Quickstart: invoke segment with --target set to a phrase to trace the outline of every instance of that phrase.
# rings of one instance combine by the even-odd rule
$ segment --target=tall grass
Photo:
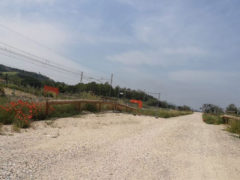
[[[207,123],[208,124],[213,124],[217,125],[225,123],[223,122],[225,121],[221,118],[220,114],[211,114],[205,113],[201,116],[203,117],[203,121]]]
[[[236,120],[230,120],[229,122],[229,126],[227,130],[230,132],[239,134],[240,136],[240,121]]]
[[[191,111],[181,111],[175,110],[159,109],[141,109],[143,110],[139,110],[139,113],[143,115],[153,116],[158,117],[167,118],[180,116],[184,115],[188,115],[194,113]]]
[[[76,105],[71,104],[67,104],[65,105],[56,105],[52,106],[53,109],[51,111],[48,116],[48,118],[59,117],[67,117],[79,114],[80,112]]]

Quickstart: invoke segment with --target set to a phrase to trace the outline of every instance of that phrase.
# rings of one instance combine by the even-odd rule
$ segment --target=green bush
[[[215,115],[222,114],[224,112],[222,108],[216,105],[210,104],[204,104],[201,108],[202,112],[210,114],[217,114]]]
[[[3,111],[1,108],[0,110],[0,123],[8,125],[11,124],[13,124],[20,128],[26,128],[30,126],[30,121],[26,121],[20,120],[16,118],[16,113],[13,111]]]
[[[96,105],[92,104],[86,104],[85,107],[86,110],[90,112],[94,112],[94,113],[98,111]]]
[[[15,118],[15,113],[14,112],[10,112],[4,111],[4,110],[0,108],[0,123],[5,124],[12,124],[14,122]]]
[[[209,114],[205,113],[203,115],[203,121],[207,123],[208,124],[214,124],[218,125],[219,124],[223,124],[224,122],[223,117],[222,119],[220,115],[213,114]]]
[[[41,103],[43,104],[39,105],[38,110],[38,112],[33,114],[32,120],[36,121],[41,120],[45,120],[47,118],[46,111],[46,107],[45,103]],[[50,111],[49,109],[50,113],[51,113],[53,109],[50,107]]]

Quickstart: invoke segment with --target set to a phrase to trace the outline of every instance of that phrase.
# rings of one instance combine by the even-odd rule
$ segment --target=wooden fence
[[[46,103],[46,115],[50,114],[49,113],[49,109],[51,105],[56,105],[71,104],[75,104],[78,108],[80,112],[82,108],[83,103],[84,104],[93,104],[97,106],[97,110],[100,112],[102,109],[102,105],[109,105],[111,106],[111,110],[125,110],[127,112],[137,112],[137,109],[126,105],[111,101],[97,100],[85,100],[79,99],[81,100],[47,100]]]
[[[240,117],[233,116],[229,115],[222,115],[224,116],[220,116],[224,119],[224,123],[229,123],[229,120],[235,120],[240,121]]]

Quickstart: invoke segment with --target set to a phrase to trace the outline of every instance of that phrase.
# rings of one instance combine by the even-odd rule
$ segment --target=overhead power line
[[[21,59],[29,63],[36,65],[40,65],[43,67],[54,69],[57,72],[61,72],[59,73],[65,72],[69,73],[73,75],[77,75],[80,79],[80,82],[86,81],[89,82],[95,81],[96,82],[102,83],[109,82],[112,86],[112,82],[113,74],[110,79],[99,77],[101,78],[96,78],[89,75],[86,75],[86,73],[82,71],[72,69],[72,68],[64,66],[60,64],[56,63],[53,62],[48,59],[34,55],[34,54],[27,52],[2,42],[0,42],[0,54],[10,57],[14,57],[18,59],[21,57]],[[0,24],[0,28],[1,28],[14,33],[20,37],[24,39],[32,42],[37,45],[46,49],[65,59],[67,59],[73,61],[77,61],[72,58],[68,57],[45,45],[29,37],[10,28],[2,24]],[[160,100],[160,93],[154,92],[147,92],[145,93],[151,94],[158,95],[158,99]],[[124,82],[125,86],[128,83]],[[64,77],[68,77],[64,74],[60,74],[66,76]]]
[[[30,62],[36,64],[44,65],[44,66],[53,68],[56,70],[73,74],[74,75],[76,75],[80,77],[82,73],[82,71],[80,71],[68,70],[71,68],[64,67],[61,65],[53,62],[45,58],[40,57],[32,54],[28,52],[22,50],[9,45],[5,43],[0,42],[0,53],[3,55],[7,56],[12,55],[16,57],[20,57],[23,58],[24,61]],[[108,82],[108,79],[100,78],[100,79],[90,76],[84,76],[84,80],[85,79],[89,81],[91,80],[102,83],[102,81],[107,80]]]
[[[8,27],[2,24],[0,24],[0,28],[4,29],[8,31],[10,31],[16,34],[22,38],[26,40],[27,40],[31,41],[37,45],[42,47],[58,55],[59,55],[59,56],[72,61],[77,61],[75,60],[71,57],[72,58],[65,56],[67,55],[63,55],[63,54],[58,52],[52,48],[49,47],[29,37]],[[103,77],[98,78],[94,78],[90,76],[87,76],[92,80],[94,80],[99,82],[106,81],[110,81],[110,79],[106,78],[101,78]],[[60,64],[55,63],[54,62],[55,66],[61,66],[62,68],[62,65]],[[78,71],[76,72],[79,74],[83,73]],[[68,71],[72,68],[67,67]],[[72,71],[76,71],[76,70],[70,70]],[[85,73],[85,77],[87,77],[86,75]],[[25,52],[23,53],[28,53],[26,52]],[[52,61],[51,64],[53,64]],[[16,47],[15,49],[17,49]],[[22,51],[21,49],[20,51]],[[38,56],[37,58],[39,58]]]
[[[53,64],[50,64],[50,61],[46,59],[43,59],[34,55],[31,54],[23,51],[19,52],[13,50],[8,47],[1,47],[0,45],[0,50],[2,51],[6,51],[4,52],[12,54],[14,55],[23,57],[28,59],[36,63],[42,64],[48,66],[50,66],[57,69],[67,72],[75,74],[79,74],[79,73],[71,71],[67,69],[57,66]]]

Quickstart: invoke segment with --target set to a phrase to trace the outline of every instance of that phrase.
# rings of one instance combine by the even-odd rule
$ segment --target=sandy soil
[[[136,116],[124,114],[120,114],[106,113],[108,114],[86,115],[76,118],[65,118],[47,122],[39,122],[35,123],[33,128],[21,133],[16,133],[12,136],[0,136],[0,179],[91,179],[144,179],[148,180],[153,179],[207,179],[211,180],[215,179],[236,180],[240,179],[240,139],[235,137],[223,130],[225,126],[208,125],[202,122],[200,113],[175,118],[165,119],[142,116]]]

